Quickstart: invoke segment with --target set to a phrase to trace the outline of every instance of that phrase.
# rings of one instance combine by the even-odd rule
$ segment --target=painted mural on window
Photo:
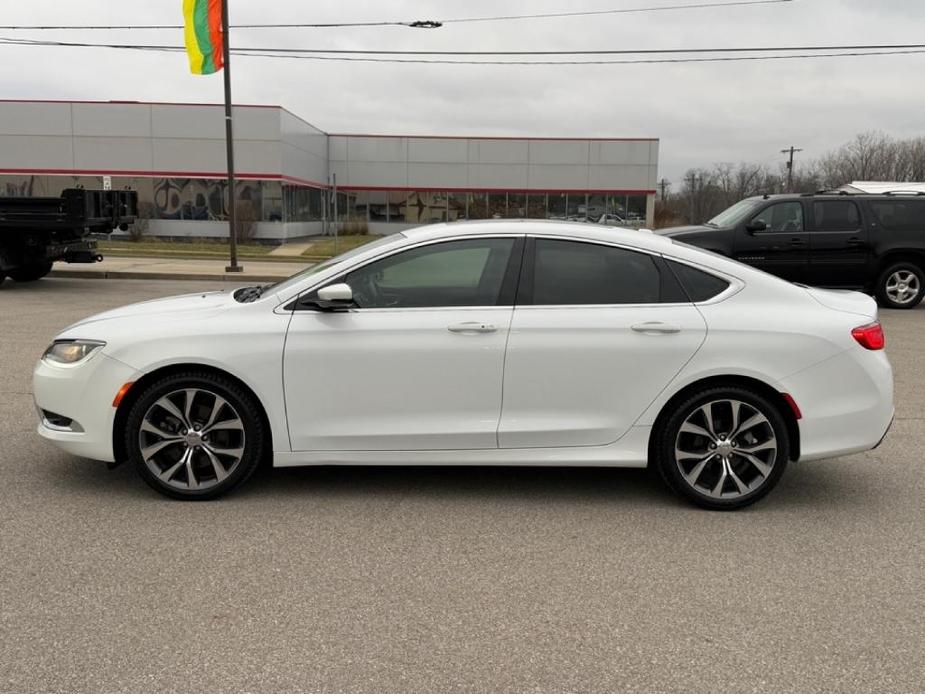
[[[227,220],[227,181],[210,179],[176,178],[154,178],[153,183],[153,194],[154,216],[160,219],[173,219],[197,221]],[[236,183],[236,198],[245,204],[249,202],[258,213],[262,208],[261,185],[259,181],[246,181]]]

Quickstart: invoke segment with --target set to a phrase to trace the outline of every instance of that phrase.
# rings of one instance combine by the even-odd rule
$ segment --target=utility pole
[[[663,201],[667,199],[667,190],[671,184],[667,179],[663,178],[659,183],[660,188],[661,192],[661,198]]]
[[[781,153],[785,154],[789,154],[789,159],[786,165],[787,166],[788,176],[787,191],[792,193],[793,175],[793,165],[795,153],[801,152],[804,150],[792,146],[788,149],[781,150]]]
[[[689,221],[690,225],[695,223],[694,213],[695,209],[695,197],[698,178],[693,171],[687,179],[688,183],[689,211]]]
[[[228,211],[230,250],[230,265],[225,268],[227,272],[242,272],[244,268],[237,263],[237,255],[236,210],[233,147],[232,103],[231,94],[228,0],[224,0],[220,3],[222,7],[223,55],[223,60],[226,138],[226,148],[228,176],[228,193],[229,207]]]

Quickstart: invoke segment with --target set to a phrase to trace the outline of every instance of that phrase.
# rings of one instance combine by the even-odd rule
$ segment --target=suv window
[[[861,225],[858,207],[853,201],[841,200],[827,200],[823,201],[814,201],[813,208],[814,231],[850,231],[859,229]]]
[[[361,308],[393,308],[475,306],[490,306],[498,304],[507,267],[515,242],[515,238],[489,238],[443,242],[411,249],[371,263],[349,273],[342,280],[351,286],[357,306]]]
[[[895,199],[897,200],[874,200],[870,203],[877,220],[884,229],[895,231],[925,231],[925,201],[915,200]]]
[[[772,204],[753,217],[751,221],[763,221],[767,226],[766,232],[800,232],[804,231],[803,207],[801,202],[792,201]]]
[[[661,288],[661,276],[653,258],[644,253],[590,243],[538,238],[535,242],[535,257],[533,269],[533,305],[639,304],[660,302]]]
[[[729,282],[706,272],[678,262],[666,259],[668,264],[677,277],[692,302],[703,302],[715,297],[729,287]]]

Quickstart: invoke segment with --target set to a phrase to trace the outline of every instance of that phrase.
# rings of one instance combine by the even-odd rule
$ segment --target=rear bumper
[[[884,351],[869,351],[859,347],[850,349],[781,382],[784,391],[792,394],[804,416],[799,422],[801,450],[801,460],[813,460],[851,454],[872,449],[882,441],[894,418],[892,370]]]

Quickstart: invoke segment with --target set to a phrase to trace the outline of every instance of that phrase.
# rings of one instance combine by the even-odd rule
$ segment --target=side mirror
[[[317,299],[306,299],[303,304],[327,311],[342,310],[354,306],[353,293],[349,284],[343,283],[339,283],[320,288],[316,293]]]
[[[754,220],[748,223],[745,228],[749,233],[761,232],[767,230],[768,226],[763,220],[757,219],[759,220]]]

